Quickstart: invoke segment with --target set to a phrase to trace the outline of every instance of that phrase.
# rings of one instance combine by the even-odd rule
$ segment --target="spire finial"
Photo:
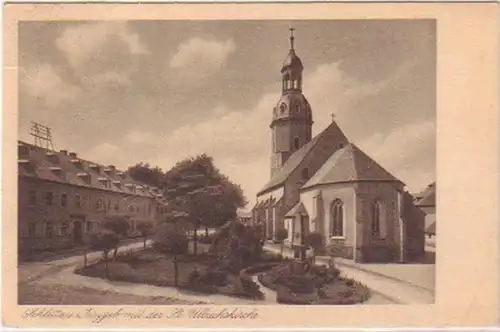
[[[332,121],[333,122],[335,121],[334,117],[335,119],[335,114],[333,113],[330,114]]]
[[[290,40],[291,50],[295,49],[294,48],[294,33],[293,35],[295,28],[291,27],[289,28],[290,32]]]

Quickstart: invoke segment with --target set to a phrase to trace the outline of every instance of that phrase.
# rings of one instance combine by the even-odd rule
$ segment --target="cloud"
[[[232,39],[223,41],[212,39],[205,39],[197,37],[193,37],[179,45],[176,51],[171,57],[168,64],[170,68],[181,75],[180,79],[185,83],[200,84],[199,80],[204,80],[214,74],[225,65],[229,57],[236,49],[236,45]]]
[[[132,144],[151,144],[155,142],[154,136],[147,132],[143,132],[138,130],[133,130],[124,136],[123,140],[125,143]]]
[[[412,192],[419,191],[426,187],[430,182],[435,181],[436,177],[435,171],[436,155],[436,124],[434,120],[430,120],[422,122],[410,124],[396,128],[386,135],[376,134],[369,138],[359,143],[359,147],[367,153],[382,166],[405,183]]]
[[[97,161],[103,164],[113,164],[118,160],[114,157],[122,152],[119,146],[111,143],[103,143],[93,147],[87,151],[86,151],[84,156],[81,156],[84,158]],[[114,165],[118,167],[122,166],[122,164]]]
[[[151,154],[151,159],[145,161],[166,169],[170,168],[176,161],[205,152],[214,157],[217,166],[235,182],[241,184],[248,199],[252,202],[257,192],[268,181],[270,173],[271,133],[269,126],[273,109],[280,97],[279,84],[272,88],[277,92],[263,94],[252,108],[244,109],[233,109],[222,104],[208,112],[215,115],[207,121],[185,124],[162,136],[154,136],[149,133],[134,130],[123,137],[123,142],[140,144],[155,151],[165,151],[165,154]],[[412,123],[395,128],[391,132],[372,135],[374,129],[364,130],[364,135],[355,136],[363,150],[396,176],[409,185],[410,189],[423,187],[433,179],[434,173],[435,130],[433,121],[421,123]],[[315,119],[314,132],[320,132],[331,122],[330,112],[339,114],[343,119],[339,124],[343,129],[357,122],[356,118],[352,116],[352,108],[356,100],[372,95],[375,90],[382,91],[390,87],[399,74],[380,82],[367,83],[370,87],[357,83],[359,90],[355,95],[355,84],[340,69],[338,63],[321,65],[305,77],[305,94],[310,101]]]
[[[130,31],[128,27],[125,23],[117,22],[101,22],[97,23],[85,23],[67,28],[56,40],[56,45],[61,52],[65,55],[68,62],[72,67],[77,67],[89,61],[98,59],[103,48],[109,43],[111,39],[115,39],[121,42],[131,54],[146,54],[147,50],[140,40],[138,35]]]
[[[49,107],[56,107],[64,102],[73,100],[80,95],[81,92],[79,88],[63,80],[54,67],[49,64],[42,64],[40,65],[33,65],[26,68],[21,68],[21,83],[25,86],[23,90],[33,97],[43,100]]]
[[[131,30],[126,23],[116,22],[100,22],[98,23],[85,23],[70,27],[63,31],[56,40],[56,46],[63,53],[75,76],[82,85],[105,85],[109,83],[130,86],[131,82],[130,76],[136,68],[135,56],[148,54],[149,52],[140,40],[139,35]]]

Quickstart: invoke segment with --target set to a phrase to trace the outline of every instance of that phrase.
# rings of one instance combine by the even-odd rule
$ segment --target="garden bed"
[[[300,269],[299,263],[281,263],[262,273],[258,277],[260,283],[266,287],[271,289],[277,292],[277,303],[288,304],[344,305],[357,304],[365,301],[369,299],[371,295],[369,289],[364,285],[354,280],[346,278],[340,277],[340,272],[334,267],[330,268],[314,266],[306,272]]]
[[[200,254],[196,255],[178,255],[178,281],[177,288],[190,290],[199,293],[217,293],[231,296],[255,299],[264,298],[257,285],[247,273],[235,274],[220,269],[219,259],[209,254]],[[110,280],[153,285],[167,287],[175,287],[175,277],[173,261],[173,256],[167,256],[150,249],[146,249],[132,254],[118,256],[116,261],[110,259],[107,263],[107,274],[106,270],[106,263],[103,261],[75,270],[75,273],[85,276],[103,278]]]

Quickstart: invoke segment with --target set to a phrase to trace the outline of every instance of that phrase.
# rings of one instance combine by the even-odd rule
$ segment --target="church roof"
[[[300,201],[290,209],[285,215],[286,218],[290,218],[293,217],[298,214],[307,214],[307,209],[306,211],[305,207],[301,201]]]
[[[322,184],[328,184],[355,181],[380,181],[401,182],[366,154],[353,143],[350,143],[341,149],[336,151],[310,179],[306,183],[302,188],[306,188]]]
[[[301,60],[296,54],[294,49],[291,49],[283,62],[282,68],[282,72],[283,72],[288,68],[296,68],[300,70],[304,69],[303,68],[303,65]]]
[[[436,204],[436,182],[432,182],[434,183],[429,184],[427,188],[418,194],[415,195],[416,199],[415,205],[418,206],[435,206]]]
[[[340,133],[343,138],[343,133],[334,120],[332,123],[319,134],[306,144],[290,156],[283,166],[274,174],[269,182],[259,191],[257,195],[259,195],[270,190],[278,187],[284,183],[291,174],[300,164],[305,157],[314,150],[314,148],[321,138],[326,136],[331,133],[336,132]]]

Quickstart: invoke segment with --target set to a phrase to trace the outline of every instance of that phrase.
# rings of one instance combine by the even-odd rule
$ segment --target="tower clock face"
[[[280,108],[282,114],[285,112],[287,107],[285,103],[281,103]]]

